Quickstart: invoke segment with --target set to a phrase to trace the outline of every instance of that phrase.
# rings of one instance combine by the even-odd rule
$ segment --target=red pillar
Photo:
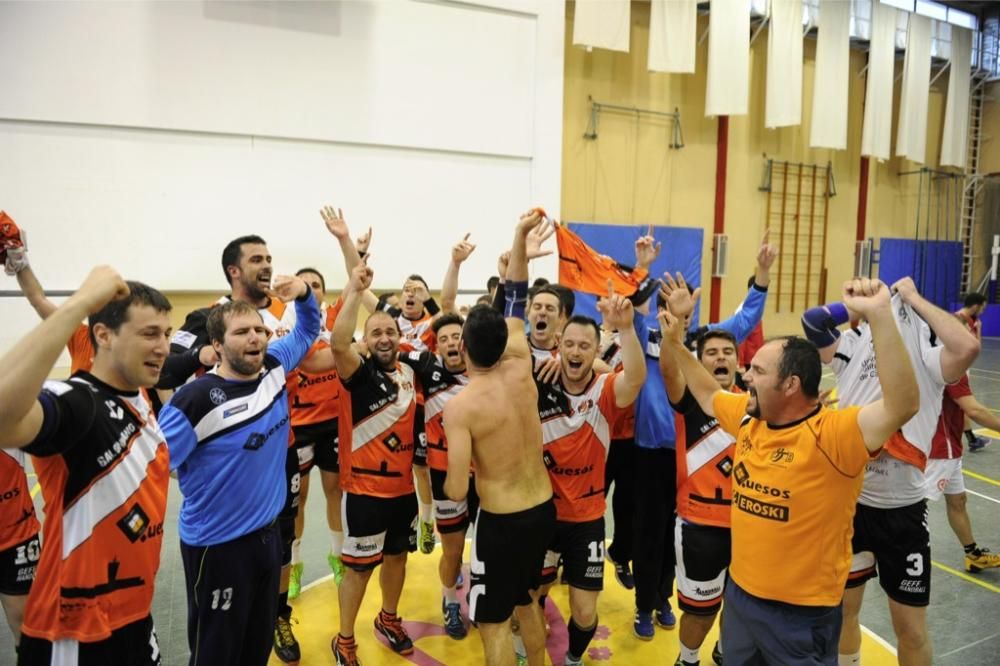
[[[859,192],[858,199],[856,237],[857,241],[865,240],[869,175],[869,157],[863,155],[860,160]]]
[[[716,183],[713,234],[719,234],[724,233],[725,225],[725,203],[728,145],[728,116],[718,116]],[[709,322],[719,322],[721,305],[721,278],[712,276],[711,281]]]

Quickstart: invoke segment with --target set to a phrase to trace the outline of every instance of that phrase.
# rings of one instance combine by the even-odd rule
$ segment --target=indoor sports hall
[[[591,625],[566,551],[545,566],[557,579],[540,603],[545,624],[544,664],[922,664],[976,666],[1000,661],[1000,2],[962,0],[57,0],[0,0],[0,280],[0,350],[10,371],[0,378],[0,595],[8,624],[0,628],[0,664],[447,665],[542,663],[522,656],[532,630],[516,634],[502,660],[486,660],[483,640],[507,620],[478,627],[470,603],[492,591],[469,527],[456,584],[446,583],[445,547],[457,552],[441,507],[453,505],[445,435],[455,427],[407,355],[457,376],[445,402],[483,378],[463,340],[453,371],[434,323],[454,312],[463,335],[483,302],[522,320],[536,371],[554,371],[568,423],[602,401],[577,404],[565,346],[572,319],[635,316],[639,356],[629,357],[622,326],[604,331],[586,390],[612,371],[611,409],[624,379],[645,363],[624,441],[605,411],[578,436],[606,453],[617,442],[668,457],[666,468],[630,463],[542,460],[561,504],[605,495],[604,542],[592,542],[587,575],[603,581]],[[765,434],[873,404],[900,405],[905,395],[938,432],[918,443],[901,419],[884,447],[870,446],[863,416],[850,436],[869,448],[853,477],[864,507],[873,474],[911,474],[930,498],[870,505],[875,512],[905,510],[924,545],[910,549],[886,527],[860,607],[860,652],[841,633],[843,587],[862,576],[853,501],[840,491],[811,490],[811,507],[843,506],[842,520],[767,536],[789,520],[788,504],[750,501],[741,461]],[[685,479],[698,439],[678,448],[686,416],[667,404],[672,329],[690,350],[716,325],[733,336],[733,389],[749,392],[747,418],[730,433],[701,400],[687,354],[674,369],[711,432],[728,437],[717,503],[732,507],[732,575],[699,603],[674,584]],[[385,527],[350,536],[347,496],[381,501],[390,495],[358,489],[360,451],[377,439],[394,456],[413,449],[401,482],[414,499],[404,583]],[[205,558],[260,531],[283,561],[259,579],[269,601],[247,613],[278,613],[273,630],[211,615],[196,581],[251,569],[251,558],[227,554],[209,576]],[[802,389],[816,410],[782,422],[768,419],[757,399],[767,372],[752,359],[784,336],[804,336],[821,350],[820,398]],[[149,301],[163,325],[146,336],[159,349],[143,383],[128,374],[120,322],[101,319],[124,280],[144,282],[170,300],[170,313]],[[793,631],[735,618],[731,630],[758,659],[740,658],[720,627],[733,587],[771,611],[805,619],[820,606],[838,618],[796,658],[768,651]],[[309,338],[298,354],[241,372],[212,328],[261,315],[261,339]],[[347,359],[410,396],[406,434],[367,431]],[[334,387],[324,433],[341,438],[332,468],[315,471],[294,388],[327,381]],[[274,429],[255,434],[224,463],[205,451],[239,427],[207,424],[265,404]],[[186,407],[206,382],[279,376],[270,396],[231,406],[224,390],[203,391],[206,407]],[[244,512],[258,522],[223,539],[193,541],[194,512],[214,526]],[[467,444],[475,468],[484,449],[476,429],[511,407],[498,400],[473,407]],[[120,420],[127,401],[143,434],[98,443],[94,424]],[[836,603],[803,602],[790,573],[835,583]],[[397,323],[389,365],[370,327],[386,314]],[[559,496],[558,474],[596,475],[580,499]],[[879,327],[892,318],[924,332],[919,349]],[[722,604],[707,634],[688,645],[696,613]],[[197,411],[184,464],[169,436]],[[848,384],[864,353],[871,355],[860,375],[876,387],[863,402]],[[917,372],[878,373],[879,353],[917,363]],[[115,473],[149,435],[150,455],[123,480]],[[666,419],[670,434],[647,446],[644,419]],[[671,593],[643,611],[650,579],[666,580]],[[510,538],[499,566],[515,566],[523,544]],[[542,293],[557,301],[548,320],[531,309]],[[258,451],[281,460],[265,469],[242,464]],[[544,411],[539,420],[545,452],[557,441]],[[739,511],[757,516],[761,532],[736,527]],[[779,380],[805,384],[804,375],[775,364]],[[92,392],[86,417],[66,396]],[[391,614],[379,589],[403,587]],[[251,285],[248,246],[264,247]],[[211,605],[242,608],[231,588]],[[341,609],[360,603],[350,637]],[[387,504],[373,503],[372,524],[389,520]],[[221,491],[195,502],[193,481]],[[770,463],[791,465],[793,452],[781,448]],[[244,299],[248,312],[211,316]],[[306,331],[312,306],[319,304],[319,329]],[[776,594],[742,590],[752,578]],[[551,345],[542,349],[534,336],[548,327]],[[900,593],[886,593],[895,563]],[[950,480],[926,472],[946,462]],[[432,469],[420,471],[421,441]],[[862,339],[853,357],[840,344]],[[912,443],[908,458],[889,445]],[[641,405],[659,395],[656,415]]]

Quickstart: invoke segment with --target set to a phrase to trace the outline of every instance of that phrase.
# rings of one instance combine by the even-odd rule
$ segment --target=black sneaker
[[[374,626],[376,630],[386,638],[392,650],[401,655],[409,655],[413,653],[414,649],[412,641],[402,626],[401,618],[397,615],[390,617],[381,612],[376,617],[374,621]]]
[[[712,658],[714,662],[717,666],[722,666],[723,662],[723,654],[721,651],[718,640],[713,647],[712,654]]]
[[[674,666],[700,666],[700,662],[687,662],[682,660],[679,654],[675,662]]]
[[[292,631],[290,620],[279,616],[276,621],[274,632],[274,651],[279,660],[287,664],[298,664],[301,658],[300,647]]]
[[[335,657],[335,662],[337,666],[361,666],[361,663],[357,656],[357,646],[353,638],[348,639],[344,639],[338,634],[331,643],[331,648]]]
[[[606,551],[606,560],[613,565],[615,572],[615,577],[619,584],[623,586],[626,589],[630,590],[634,589],[635,584],[633,575],[630,569],[628,562],[620,563],[614,561]]]
[[[468,633],[461,615],[460,606],[459,602],[447,603],[442,599],[442,607],[445,631],[448,636],[454,639],[459,640],[465,638]]]

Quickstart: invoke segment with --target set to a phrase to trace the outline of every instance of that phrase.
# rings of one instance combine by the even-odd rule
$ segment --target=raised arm
[[[857,420],[867,448],[873,452],[882,447],[891,435],[916,414],[919,407],[919,390],[910,358],[893,316],[888,287],[879,281],[865,278],[850,281],[844,284],[842,301],[850,310],[857,313],[868,321],[871,329],[878,376],[883,398],[861,408]]]
[[[676,361],[678,367],[683,375],[689,389],[704,413],[709,416],[715,416],[714,401],[716,394],[722,390],[713,376],[708,372],[697,358],[687,350],[684,344],[684,322],[665,310],[661,310],[658,317],[663,335],[663,346],[668,349],[661,349],[661,358],[666,353],[671,354]]]
[[[527,302],[528,280],[528,262],[527,239],[533,230],[544,222],[544,216],[536,209],[522,215],[516,228],[507,266],[504,285],[506,298],[505,315],[508,331],[508,341],[503,357],[517,357],[530,358],[531,354],[524,328],[524,319]]]
[[[464,238],[452,248],[450,261],[443,282],[441,294],[441,313],[457,312],[455,305],[458,289],[458,278],[461,264],[467,259],[475,249],[476,245],[468,242],[470,234],[466,234]]]
[[[840,302],[833,302],[828,304],[811,308],[804,313],[801,319],[801,324],[806,338],[815,344],[819,350],[821,361],[825,364],[830,364],[833,360],[839,343],[839,339],[841,334],[838,327],[850,321],[850,315],[845,305]]]
[[[348,380],[361,366],[362,358],[352,346],[352,339],[356,325],[362,293],[370,287],[372,281],[373,273],[367,264],[368,257],[360,261],[351,272],[349,281],[342,295],[343,305],[336,319],[331,335],[330,345],[338,373],[342,381]]]
[[[40,318],[45,319],[55,312],[57,307],[53,302],[49,300],[45,294],[44,290],[30,266],[25,264],[23,268],[16,273],[16,278],[21,291]]]
[[[325,205],[319,212],[328,230],[338,241],[344,261],[346,272],[350,275],[354,268],[360,263],[362,255],[366,254],[372,235],[372,230],[370,226],[368,231],[358,239],[357,243],[352,241],[349,229],[341,209]],[[361,303],[368,312],[375,312],[378,298],[369,290],[365,290],[362,295]]]
[[[943,345],[940,361],[942,375],[946,383],[958,381],[975,360],[980,350],[980,343],[960,320],[929,302],[919,293],[910,277],[904,277],[891,286],[893,291],[899,293],[905,303],[909,304],[928,325]]]
[[[318,304],[310,288],[301,278],[288,276],[276,276],[273,289],[269,293],[270,298],[277,298],[285,302],[293,301],[296,312],[296,323],[291,332],[270,345],[269,350],[281,363],[283,367],[290,371],[299,365],[316,339],[321,329],[321,317]]]
[[[626,297],[615,294],[610,278],[607,283],[608,295],[600,299],[597,306],[607,324],[619,331],[619,343],[621,347],[622,372],[615,376],[615,385],[616,407],[626,407],[634,402],[646,379],[646,366],[643,348],[638,339],[634,324],[635,313],[633,304]]]
[[[84,318],[97,311],[112,299],[128,296],[128,286],[113,268],[102,266],[93,269],[79,289],[42,322],[10,349],[0,360],[5,369],[0,384],[0,448],[13,448],[23,446],[31,442],[38,433],[43,421],[43,411],[37,397],[44,383],[69,339]]]
[[[686,331],[692,316],[697,299],[700,294],[700,287],[689,293],[682,274],[678,272],[675,278],[665,273],[661,281],[660,298],[672,315],[682,321]],[[659,366],[670,401],[676,403],[683,398],[686,382],[671,347],[664,344],[661,348],[659,359]],[[667,332],[664,326],[664,320],[659,318],[661,333],[665,336]],[[690,355],[685,349],[685,354]]]
[[[445,494],[452,500],[457,502],[465,499],[469,489],[469,480],[472,456],[472,445],[471,432],[466,421],[465,412],[455,398],[445,406],[443,421],[446,439],[448,443],[448,465],[444,488]]]

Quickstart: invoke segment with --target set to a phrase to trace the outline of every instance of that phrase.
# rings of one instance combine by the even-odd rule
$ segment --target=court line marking
[[[1000,631],[991,635],[968,644],[937,656],[941,658],[955,654],[964,650],[995,638],[1000,635]]]
[[[1000,594],[1000,587],[996,586],[974,577],[964,572],[957,570],[933,560],[932,561],[932,565],[937,567],[942,570],[958,577],[962,579],[980,586],[995,593]]]
[[[972,478],[1000,487],[1000,481],[991,478],[986,476],[969,470],[963,469],[963,473]]]
[[[968,489],[966,489],[965,492],[996,503],[1000,504],[1000,500],[994,498]]]
[[[893,656],[897,656],[897,649],[891,645],[888,641],[868,628],[864,625],[860,625],[861,630],[871,638],[878,644],[890,652]]]

